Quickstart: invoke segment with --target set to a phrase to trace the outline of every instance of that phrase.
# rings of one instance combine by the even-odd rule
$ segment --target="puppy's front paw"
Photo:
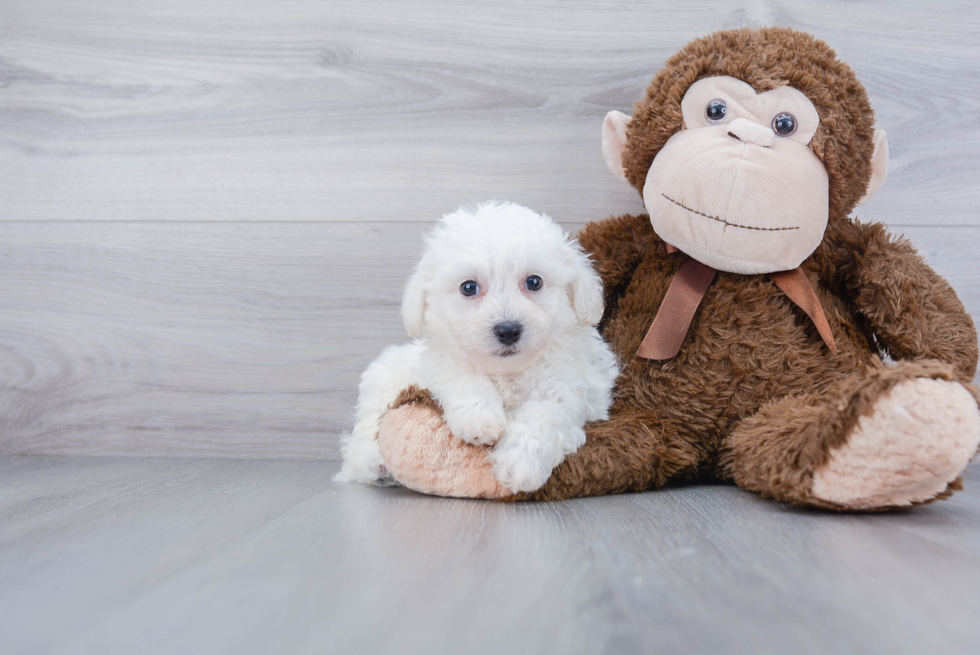
[[[553,469],[562,459],[562,454],[537,434],[528,426],[518,423],[511,423],[501,441],[490,455],[495,475],[500,482],[514,492],[528,492],[537,490],[546,483]]]
[[[489,403],[481,403],[462,409],[446,413],[446,421],[450,429],[455,436],[471,444],[479,446],[486,446],[495,444],[504,433],[506,425],[506,417],[503,407]]]

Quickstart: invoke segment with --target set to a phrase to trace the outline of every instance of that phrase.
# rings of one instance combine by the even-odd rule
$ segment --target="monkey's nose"
[[[743,118],[737,118],[728,124],[728,135],[746,143],[763,147],[771,147],[775,139],[775,135],[772,129]]]
[[[517,342],[521,336],[522,328],[521,324],[516,322],[503,322],[497,324],[493,327],[493,331],[499,341],[505,345],[511,345]]]

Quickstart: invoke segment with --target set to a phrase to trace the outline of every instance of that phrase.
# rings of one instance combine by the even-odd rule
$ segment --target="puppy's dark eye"
[[[472,296],[476,295],[479,291],[479,285],[475,281],[469,280],[462,283],[460,287],[460,291],[463,296]]]
[[[534,291],[540,290],[542,288],[543,282],[540,277],[535,275],[530,275],[525,281],[525,287],[527,290]]]
[[[789,113],[784,112],[779,114],[773,119],[772,128],[777,134],[784,137],[792,135],[797,130],[797,123],[795,117]]]
[[[714,99],[706,106],[706,116],[709,122],[714,123],[721,123],[727,115],[727,105],[724,100]]]

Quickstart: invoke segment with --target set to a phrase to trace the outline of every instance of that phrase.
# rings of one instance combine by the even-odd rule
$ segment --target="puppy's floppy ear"
[[[574,258],[573,267],[574,273],[567,286],[567,291],[571,305],[580,325],[597,325],[602,317],[604,308],[603,285],[600,276],[593,270],[589,258],[584,254],[577,251]]]
[[[424,260],[416,268],[409,280],[404,291],[401,308],[401,313],[406,331],[411,338],[419,336],[423,324],[426,302],[426,282],[428,277]]]

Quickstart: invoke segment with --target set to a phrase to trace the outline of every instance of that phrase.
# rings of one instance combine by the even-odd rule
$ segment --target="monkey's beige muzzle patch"
[[[828,176],[822,163],[804,144],[788,139],[770,138],[763,143],[749,130],[737,125],[723,124],[694,130],[683,130],[672,136],[655,159],[647,177],[643,195],[655,231],[667,242],[712,268],[735,273],[755,274],[796,269],[821,243],[828,220],[829,194]]]

